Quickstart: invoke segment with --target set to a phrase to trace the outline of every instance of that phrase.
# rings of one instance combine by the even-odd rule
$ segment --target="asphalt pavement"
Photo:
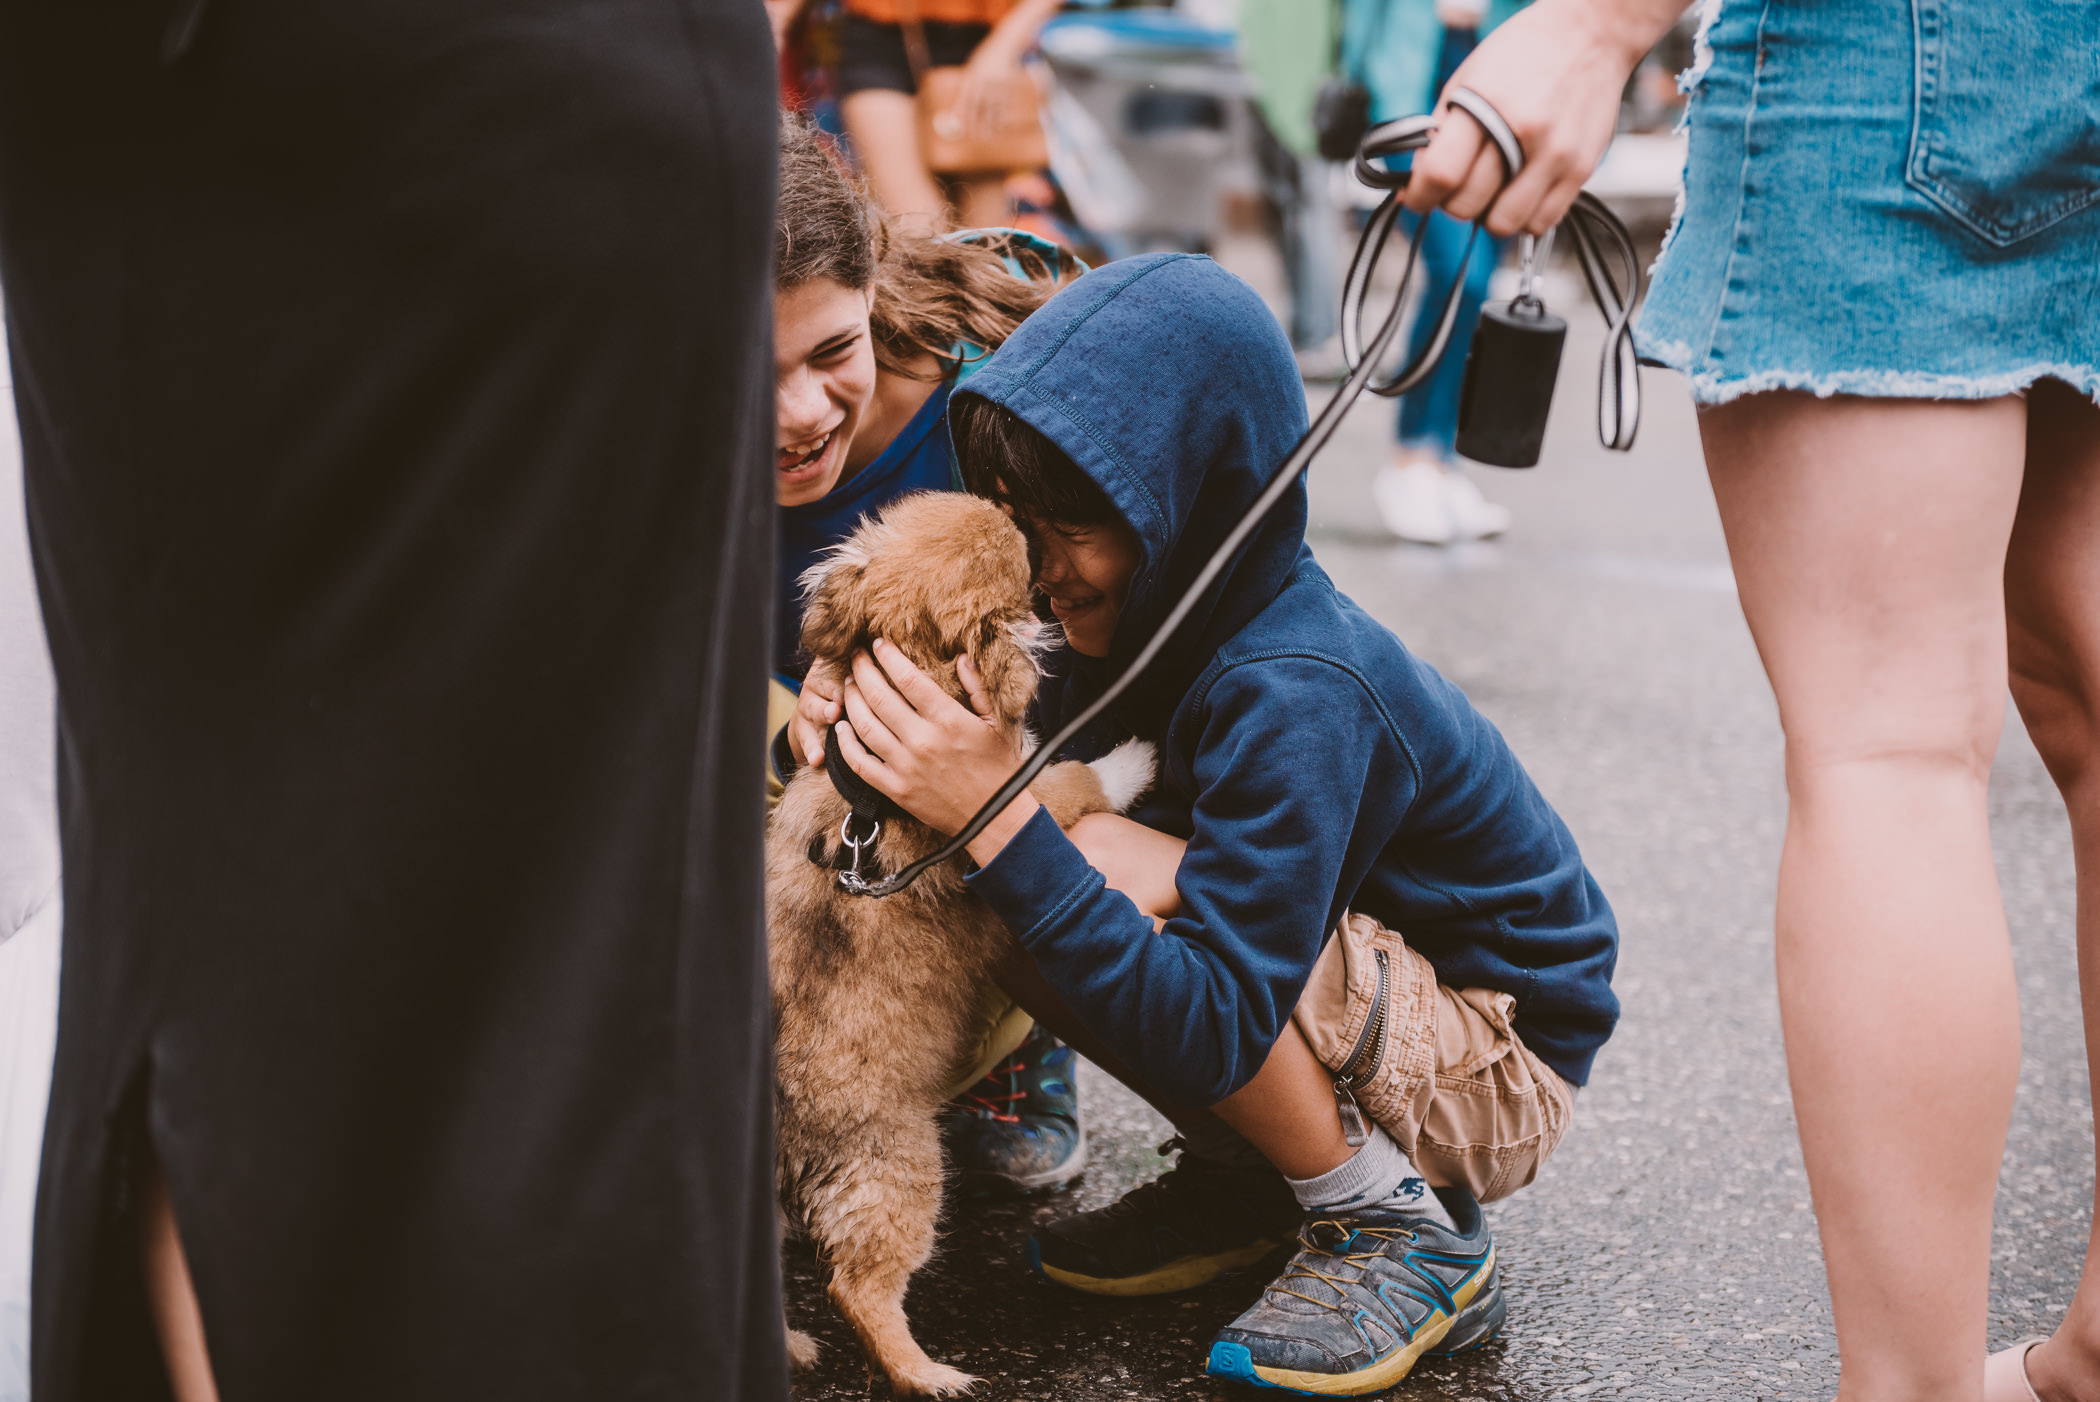
[[[1392,405],[1360,403],[1312,473],[1312,545],[1339,585],[1461,686],[1501,730],[1570,826],[1619,916],[1624,941],[1616,981],[1625,1016],[1578,1100],[1573,1129],[1534,1185],[1489,1209],[1510,1302],[1508,1328],[1482,1351],[1420,1366],[1395,1399],[1825,1399],[1837,1388],[1835,1342],[1787,1090],[1771,968],[1773,883],[1785,808],[1777,717],[1736,600],[1686,390],[1676,376],[1650,370],[1640,440],[1629,455],[1607,454],[1595,441],[1595,315],[1567,292],[1571,337],[1542,466],[1526,472],[1474,469],[1484,491],[1515,513],[1506,539],[1445,550],[1400,544],[1377,527],[1368,484],[1390,441]],[[915,1279],[908,1305],[917,1337],[934,1357],[985,1377],[991,1399],[1225,1399],[1258,1395],[1207,1381],[1200,1372],[1210,1335],[1259,1294],[1268,1266],[1184,1296],[1116,1302],[1073,1295],[1027,1276],[1020,1250],[1030,1224],[1105,1203],[1165,1166],[1153,1150],[1171,1130],[1128,1091],[1089,1066],[1081,1084],[1094,1157],[1079,1186],[1039,1202],[952,1204],[939,1257]],[[2023,998],[2022,1085],[1999,1195],[1993,1258],[1992,1344],[2051,1329],[2075,1287],[2091,1222],[2093,1131],[2075,974],[2070,840],[2062,806],[2026,736],[2011,719],[1992,781],[1993,824]],[[796,1389],[807,1400],[888,1395],[822,1294],[820,1270],[803,1247],[788,1248],[790,1318],[826,1343],[825,1360]]]

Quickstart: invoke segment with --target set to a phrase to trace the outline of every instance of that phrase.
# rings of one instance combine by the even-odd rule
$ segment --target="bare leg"
[[[2059,383],[2044,381],[2030,396],[2027,471],[2006,570],[2012,690],[2023,718],[2066,801],[2072,826],[2077,877],[2077,937],[2090,1078],[2100,1085],[2100,409]],[[2027,1355],[2029,1379],[2044,1402],[2089,1402],[2100,1397],[2100,1255],[2089,1246],[2083,1278],[2055,1338]]]
[[[862,90],[849,94],[841,101],[841,113],[855,151],[884,210],[901,222],[929,233],[945,227],[949,219],[948,203],[928,170],[919,146],[915,101],[911,95],[891,90]]]
[[[1347,1162],[1357,1151],[1346,1143],[1335,1098],[1332,1075],[1319,1062],[1293,1021],[1287,1020],[1262,1069],[1244,1086],[1211,1108],[1213,1112],[1241,1134],[1290,1179],[1309,1179],[1325,1174]]]
[[[218,1393],[209,1361],[200,1310],[158,1159],[149,1146],[140,1177],[140,1242],[147,1294],[175,1402],[217,1402]]]
[[[1792,1091],[1822,1237],[1842,1360],[1839,1396],[1849,1402],[1969,1402],[1980,1393],[1992,1197],[2018,1071],[2018,1015],[2004,920],[1988,839],[1985,788],[2002,721],[2007,666],[2002,573],[2020,487],[2026,416],[2023,402],[1923,403],[1762,394],[1704,414],[1701,430],[1745,612],[1780,706],[1790,804],[1777,901],[1776,954]]]

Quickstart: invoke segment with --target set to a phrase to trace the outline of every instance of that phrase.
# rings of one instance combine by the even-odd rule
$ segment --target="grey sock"
[[[1236,1168],[1257,1168],[1269,1166],[1267,1158],[1246,1139],[1217,1116],[1206,1111],[1190,1115],[1174,1122],[1176,1130],[1184,1141],[1187,1151],[1202,1159]]]
[[[1326,1173],[1306,1180],[1287,1179],[1299,1201],[1308,1212],[1346,1213],[1372,1208],[1399,1210],[1450,1225],[1449,1213],[1429,1189],[1408,1156],[1384,1130],[1373,1123],[1366,1143],[1348,1160]]]

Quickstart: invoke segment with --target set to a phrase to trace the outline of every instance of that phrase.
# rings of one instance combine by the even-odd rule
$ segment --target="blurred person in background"
[[[60,912],[53,685],[29,558],[17,436],[4,348],[0,348],[0,1402],[29,1402],[29,1312],[33,1213],[57,1019]]]
[[[826,140],[805,119],[790,115],[781,122],[779,208],[775,230],[776,494],[781,509],[772,714],[779,737],[768,791],[776,797],[799,763],[823,764],[823,729],[840,716],[837,679],[808,673],[800,645],[801,577],[872,512],[913,491],[959,489],[947,415],[948,398],[1063,281],[1084,269],[1056,246],[1015,230],[985,229],[937,238],[895,226],[861,193]],[[981,1042],[967,1064],[953,1068],[942,1127],[949,1163],[965,1191],[1002,1194],[1047,1191],[1075,1180],[1087,1163],[1073,1053],[1001,993],[981,1010]],[[797,712],[798,698],[808,712],[799,747],[780,729]]]
[[[1511,523],[1507,508],[1487,500],[1462,467],[1454,447],[1465,362],[1491,280],[1507,242],[1483,231],[1473,243],[1471,225],[1435,210],[1425,216],[1405,215],[1404,232],[1411,237],[1417,218],[1429,221],[1421,246],[1420,298],[1409,335],[1406,357],[1413,358],[1433,337],[1437,315],[1454,283],[1461,283],[1458,313],[1445,353],[1427,381],[1400,398],[1394,454],[1373,481],[1374,500],[1388,529],[1403,540],[1436,546],[1500,535]],[[1369,89],[1373,123],[1431,111],[1449,80],[1487,32],[1522,7],[1525,0],[1344,0],[1342,56],[1344,72]]]
[[[0,0],[0,265],[39,592],[55,670],[65,922],[58,1035],[36,1213],[31,1362],[36,1402],[661,1399],[787,1397],[775,1222],[760,812],[773,529],[765,375],[776,106],[763,13],[747,0],[388,0],[75,6]]]
[[[1338,381],[1343,375],[1338,335],[1344,231],[1334,185],[1344,169],[1323,156],[1317,117],[1323,87],[1333,76],[1341,27],[1340,4],[1307,5],[1304,0],[1238,0],[1239,59],[1256,92],[1255,155],[1273,231],[1282,258],[1290,304],[1286,326],[1302,372],[1309,381]]]
[[[1776,894],[1774,958],[1793,1100],[1828,1276],[1845,1402],[2087,1402],[2100,1400],[2100,1254],[2089,1245],[2082,1280],[2055,1334],[1986,1356],[1995,1200],[2004,1154],[2021,1064],[2018,989],[1989,826],[1989,780],[2009,692],[2069,811],[2088,1060],[2100,1047],[2100,400],[2100,318],[2093,313],[2100,226],[2100,9],[2088,0],[1953,0],[1930,10],[1863,0],[1795,6],[1720,0],[1706,8],[1689,90],[1684,198],[1635,328],[1641,356],[1687,377],[1744,614],[1771,682],[1784,732],[1788,814]],[[1498,234],[1544,233],[1560,219],[1610,141],[1627,72],[1679,15],[1679,0],[1540,0],[1486,42],[1456,77],[1508,122],[1527,158],[1513,182],[1476,124],[1454,113],[1416,161],[1408,205],[1486,221]],[[2014,1217],[2011,1246],[2057,1229]]]
[[[780,104],[784,109],[807,115],[820,128],[834,134],[841,134],[834,81],[837,64],[837,41],[842,13],[841,0],[764,0],[779,62]]]
[[[915,21],[924,34],[925,60],[935,67],[961,66],[964,71],[955,109],[970,134],[996,133],[1008,119],[1007,105],[1018,100],[1011,88],[1042,27],[1056,12],[1062,0],[844,0],[845,18],[839,34],[839,64],[835,79],[843,122],[857,160],[869,176],[877,199],[890,216],[927,233],[954,226],[985,227],[1008,224],[1011,216],[1003,171],[947,177],[930,170],[920,136],[917,97],[920,86],[906,28]]]

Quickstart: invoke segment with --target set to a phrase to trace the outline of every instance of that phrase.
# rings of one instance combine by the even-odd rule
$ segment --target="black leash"
[[[1461,278],[1438,313],[1437,330],[1427,346],[1394,377],[1375,384],[1377,370],[1398,333],[1428,220],[1418,220],[1394,301],[1367,346],[1363,343],[1362,316],[1371,278],[1398,218],[1409,175],[1373,163],[1426,145],[1438,127],[1434,117],[1417,116],[1381,124],[1364,135],[1354,167],[1359,181],[1387,191],[1357,244],[1344,289],[1342,331],[1348,374],[1255,502],[1215,551],[1132,663],[1101,695],[1033,752],[960,831],[939,849],[886,877],[870,880],[859,873],[861,847],[850,842],[859,807],[841,829],[853,849],[851,868],[839,870],[838,884],[850,893],[880,898],[900,892],[928,868],[955,857],[1036,778],[1062,748],[1119,698],[1150,665],[1254,530],[1303,473],[1365,389],[1386,396],[1399,395],[1426,378],[1444,352],[1456,317]],[[1599,431],[1605,447],[1623,451],[1631,447],[1639,412],[1638,370],[1629,325],[1641,291],[1638,257],[1630,234],[1600,201],[1583,191],[1563,224],[1572,231],[1586,281],[1608,323],[1600,385]],[[1523,169],[1523,152],[1511,129],[1486,101],[1467,89],[1453,89],[1447,100],[1480,124],[1500,153],[1509,180]],[[846,768],[834,731],[827,735],[827,765],[841,794],[856,801],[837,771]],[[1519,299],[1537,305],[1534,262],[1543,263],[1543,251],[1527,250],[1527,290]],[[1608,244],[1626,277],[1622,289],[1596,244]],[[872,817],[868,845],[879,835],[880,820]],[[1467,245],[1468,255],[1481,230],[1476,220]],[[856,773],[851,783],[868,787]]]
[[[1571,232],[1586,283],[1607,323],[1600,370],[1598,434],[1605,448],[1625,452],[1632,447],[1639,420],[1638,362],[1630,327],[1641,286],[1639,256],[1629,232],[1600,200],[1583,190],[1559,226]],[[1424,147],[1438,128],[1433,117],[1409,117],[1382,124],[1364,135],[1353,170],[1361,183],[1390,192],[1375,211],[1355,251],[1344,286],[1341,333],[1345,361],[1353,368],[1363,359],[1363,309],[1372,276],[1401,210],[1399,197],[1408,184],[1408,172],[1385,169],[1382,160]],[[1418,356],[1392,378],[1364,386],[1372,393],[1391,398],[1416,387],[1431,374],[1443,355],[1455,324],[1463,281],[1457,279],[1438,314],[1437,331]],[[1452,90],[1447,100],[1478,123],[1497,149],[1505,166],[1505,184],[1525,168],[1522,148],[1503,119],[1477,94],[1462,88]],[[1553,244],[1554,230],[1540,240],[1523,236],[1524,284],[1503,325],[1543,319],[1544,309],[1536,294],[1537,277]],[[1428,221],[1417,224],[1401,286],[1404,295]],[[1541,428],[1549,384],[1495,387],[1546,391],[1537,401],[1536,425]],[[1461,269],[1469,259],[1483,227],[1477,220],[1469,230]],[[1466,396],[1470,406],[1495,391],[1476,384]],[[1528,466],[1537,460],[1535,449],[1527,461],[1510,463],[1494,457],[1482,459],[1509,466]],[[1468,379],[1494,371],[1477,360]],[[1548,379],[1558,360],[1558,334]]]

